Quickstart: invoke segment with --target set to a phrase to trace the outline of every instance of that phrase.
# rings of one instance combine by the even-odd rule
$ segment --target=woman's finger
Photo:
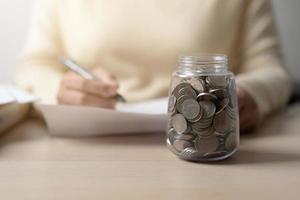
[[[58,101],[60,104],[75,105],[93,106],[97,107],[110,108],[114,108],[116,104],[116,102],[115,98],[102,98],[98,96],[87,93],[83,93],[83,92],[77,90],[73,90],[65,88],[61,89],[60,90],[58,96]]]
[[[62,85],[67,88],[74,90],[77,90],[86,93],[90,93],[90,94],[108,98],[111,97],[115,96],[117,93],[117,84],[113,84],[107,83],[101,80],[87,80],[76,74],[72,72],[67,74],[66,75],[62,81]]]

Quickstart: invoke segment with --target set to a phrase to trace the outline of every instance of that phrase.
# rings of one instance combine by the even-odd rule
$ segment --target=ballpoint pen
[[[99,79],[90,73],[83,67],[78,64],[74,61],[70,59],[62,58],[61,60],[62,64],[85,79],[90,80],[95,80]],[[125,98],[122,95],[118,94],[117,93],[116,98],[117,100],[121,102],[126,102]]]

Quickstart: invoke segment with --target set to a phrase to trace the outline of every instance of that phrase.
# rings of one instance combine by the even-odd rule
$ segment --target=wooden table
[[[40,200],[53,199],[71,200],[96,199],[136,199],[140,200],[149,199],[153,200],[162,199],[186,199],[190,200],[211,199],[252,199],[300,199],[300,105],[295,105],[283,113],[273,117],[268,121],[256,132],[242,137],[240,149],[232,158],[225,161],[208,164],[203,164],[187,162],[178,159],[165,147],[165,137],[164,133],[124,136],[89,138],[59,138],[49,136],[45,127],[41,121],[35,120],[29,120],[3,136],[0,141],[0,199],[6,200],[15,199],[36,199]]]

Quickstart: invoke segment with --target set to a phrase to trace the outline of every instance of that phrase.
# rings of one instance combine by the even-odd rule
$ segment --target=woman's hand
[[[252,130],[258,125],[259,121],[259,112],[258,107],[252,96],[247,93],[246,91],[239,87],[237,87],[237,92],[239,111],[240,121],[240,125],[241,131],[250,131]]]
[[[59,89],[57,97],[58,103],[63,104],[76,105],[93,106],[107,108],[114,108],[116,103],[115,95],[117,94],[118,84],[115,77],[111,74],[104,70],[100,68],[94,68],[91,72],[94,76],[98,78],[98,80],[87,80],[83,78],[77,74],[71,71],[67,72],[62,78]]]

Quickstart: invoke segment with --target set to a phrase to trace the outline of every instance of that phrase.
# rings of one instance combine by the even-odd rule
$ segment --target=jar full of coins
[[[221,160],[227,158],[233,154],[237,149],[239,141],[239,120],[234,75],[228,70],[227,63],[227,55],[201,55],[199,56],[181,56],[179,59],[179,66],[177,71],[173,73],[171,83],[169,95],[168,112],[167,147],[181,159],[193,161],[208,161]]]

